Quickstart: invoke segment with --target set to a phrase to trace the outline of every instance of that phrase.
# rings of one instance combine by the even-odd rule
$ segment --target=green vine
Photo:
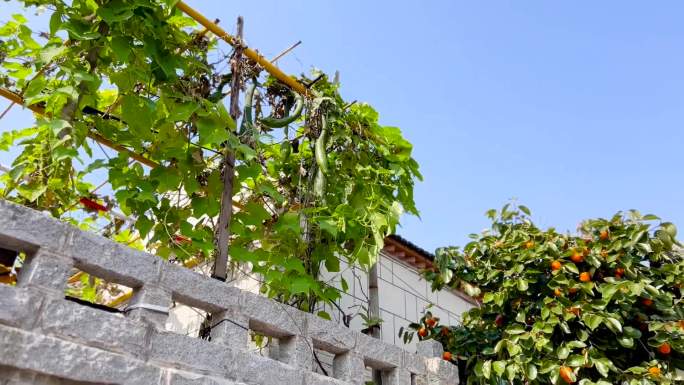
[[[108,221],[106,234],[112,237],[128,230],[127,243],[142,239],[147,249],[162,257],[180,261],[192,258],[212,259],[216,249],[216,218],[220,210],[222,154],[227,150],[235,155],[234,210],[230,225],[230,256],[232,267],[258,276],[267,294],[311,312],[318,301],[335,301],[341,294],[320,280],[321,269],[337,273],[340,261],[370,267],[383,244],[384,235],[393,232],[403,212],[418,214],[413,201],[413,185],[420,174],[411,154],[412,147],[397,128],[379,125],[377,112],[365,103],[348,104],[339,96],[338,85],[314,70],[311,99],[303,100],[274,79],[264,76],[260,67],[244,58],[241,84],[248,84],[240,131],[226,109],[226,85],[230,83],[228,57],[215,37],[197,29],[192,21],[173,7],[174,1],[132,0],[92,1],[25,0],[25,7],[39,6],[51,12],[49,32],[35,34],[26,25],[26,19],[19,14],[0,28],[0,83],[22,95],[28,104],[40,104],[46,110],[33,127],[3,133],[0,149],[22,148],[10,171],[0,179],[2,196],[78,224],[87,218]],[[125,152],[101,160],[91,138],[96,134],[159,165],[152,168],[131,160]],[[106,173],[110,194],[95,194],[88,178]],[[113,216],[114,209],[135,220],[129,225]],[[302,75],[301,82],[312,82]]]

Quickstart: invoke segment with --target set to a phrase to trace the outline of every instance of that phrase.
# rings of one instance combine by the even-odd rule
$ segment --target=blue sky
[[[489,225],[483,213],[514,198],[531,208],[538,224],[571,231],[583,218],[612,215],[615,211],[634,208],[656,214],[684,227],[684,75],[683,2],[590,1],[431,1],[419,2],[397,1],[190,1],[188,2],[210,18],[219,18],[223,27],[232,31],[236,15],[244,15],[247,44],[270,57],[300,39],[304,43],[279,63],[289,73],[305,72],[314,66],[330,73],[340,70],[345,99],[369,102],[379,110],[382,124],[398,126],[411,141],[426,180],[416,186],[416,201],[423,218],[404,217],[400,234],[428,250],[444,245],[466,243],[468,233],[477,232]],[[16,110],[0,124],[2,130],[28,125],[28,116]],[[17,8],[3,4],[0,20],[6,20]],[[0,156],[5,165],[8,157]]]

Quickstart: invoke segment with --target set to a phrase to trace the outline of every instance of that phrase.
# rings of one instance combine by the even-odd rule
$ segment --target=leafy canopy
[[[684,369],[684,260],[677,246],[675,226],[652,215],[641,215],[637,212],[619,213],[610,219],[587,220],[581,224],[577,235],[561,234],[552,229],[542,230],[534,225],[525,206],[514,208],[507,205],[500,211],[492,210],[486,214],[494,221],[490,230],[478,235],[462,249],[455,247],[439,248],[436,253],[435,270],[425,273],[434,290],[447,286],[465,291],[479,298],[481,305],[464,313],[461,326],[443,327],[429,313],[403,334],[408,341],[418,329],[424,337],[439,340],[466,369],[469,384],[553,384],[576,383],[588,385],[673,383],[675,368]]]
[[[221,172],[226,154],[235,156],[233,188],[235,207],[230,226],[230,258],[234,270],[250,269],[264,281],[263,291],[309,311],[317,301],[334,301],[340,293],[319,280],[319,270],[339,271],[339,260],[368,267],[381,248],[384,236],[393,231],[402,212],[417,213],[413,200],[413,182],[421,176],[411,154],[412,147],[397,128],[379,125],[377,112],[365,103],[346,103],[339,94],[339,81],[331,81],[318,71],[298,79],[306,83],[318,78],[311,88],[312,98],[304,100],[273,79],[265,76],[257,65],[241,57],[242,120],[234,121],[226,108],[233,75],[230,71],[231,51],[175,8],[175,1],[139,0],[25,0],[27,10],[34,5],[50,13],[50,23],[39,34],[27,27],[25,17],[17,14],[0,28],[0,83],[23,96],[27,104],[38,104],[46,110],[33,126],[4,133],[0,139],[0,150],[16,146],[22,150],[12,165],[12,171],[0,177],[0,195],[81,225],[104,226],[101,233],[126,243],[142,240],[147,250],[176,261],[213,258],[216,248],[217,220],[223,186]],[[93,140],[96,136],[152,161],[153,168],[132,160],[125,151],[104,157]],[[105,174],[108,185],[96,193],[90,181]],[[120,210],[132,223],[113,216],[113,210]]]

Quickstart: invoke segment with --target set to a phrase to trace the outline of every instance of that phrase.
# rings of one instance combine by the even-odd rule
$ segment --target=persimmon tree
[[[673,383],[678,369],[684,369],[684,309],[682,287],[684,283],[684,259],[678,245],[675,226],[652,215],[642,215],[635,211],[620,213],[609,219],[584,220],[575,235],[559,233],[553,229],[543,230],[532,224],[527,207],[506,205],[501,211],[490,210],[487,215],[493,220],[492,228],[477,236],[464,247],[447,247],[436,250],[435,270],[425,273],[434,290],[447,286],[463,290],[479,298],[480,305],[463,314],[462,325],[443,326],[429,313],[404,333],[405,340],[412,339],[417,330],[418,338],[439,340],[449,354],[446,358],[460,361],[466,370],[468,384],[570,384],[575,383],[587,385]]]
[[[35,6],[51,15],[44,30],[32,31],[23,15],[15,15],[0,28],[0,83],[23,97],[27,105],[40,105],[45,111],[32,127],[5,132],[0,141],[0,150],[15,146],[21,150],[10,171],[1,178],[1,196],[75,223],[109,220],[103,233],[123,242],[141,241],[146,249],[175,262],[193,258],[212,259],[216,253],[224,160],[232,156],[234,210],[229,226],[230,261],[234,270],[248,268],[264,282],[262,289],[270,295],[309,311],[317,301],[334,301],[340,293],[319,280],[319,270],[339,271],[340,260],[368,268],[382,246],[384,236],[393,231],[403,211],[416,214],[412,193],[415,179],[420,177],[417,164],[411,156],[412,145],[403,138],[398,128],[379,125],[377,112],[365,103],[346,103],[339,94],[339,81],[332,81],[318,71],[298,79],[309,86],[308,98],[295,93],[273,78],[266,76],[257,64],[235,54],[174,7],[175,1],[149,0],[25,0],[27,11]],[[241,119],[232,119],[227,107],[231,83],[236,79],[241,96]],[[93,184],[86,182],[93,173],[105,174],[111,193],[93,193]],[[126,151],[104,157],[91,138],[101,138]],[[131,225],[111,215],[115,208],[133,220]],[[239,60],[242,70],[238,74],[230,73],[230,60]],[[143,159],[144,163],[131,159],[131,152]]]

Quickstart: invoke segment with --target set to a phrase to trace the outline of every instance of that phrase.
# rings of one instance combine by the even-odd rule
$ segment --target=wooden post
[[[235,159],[234,152],[230,150],[228,143],[226,143],[224,151],[224,159],[222,171],[223,189],[221,197],[221,206],[217,228],[217,242],[218,254],[215,259],[212,276],[213,278],[225,281],[227,277],[227,270],[229,247],[230,229],[230,225],[232,214],[232,202]],[[229,112],[234,121],[237,122],[240,114],[239,107],[239,97],[241,85],[241,67],[243,46],[242,42],[243,32],[243,19],[240,15],[237,20],[237,42],[234,53],[231,59],[231,90]]]
[[[378,254],[376,263],[373,264],[369,271],[368,276],[369,316],[373,319],[380,319],[379,293],[378,286],[378,270],[381,256]],[[371,336],[374,338],[381,339],[381,329],[379,325],[372,325],[369,331]],[[372,371],[373,382],[377,385],[382,384],[382,371],[374,369]]]

